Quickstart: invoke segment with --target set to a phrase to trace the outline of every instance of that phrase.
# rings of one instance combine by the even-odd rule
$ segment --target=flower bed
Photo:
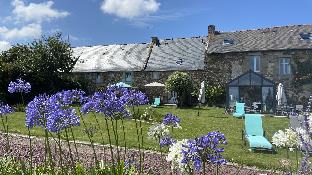
[[[144,172],[148,173],[149,172],[155,174],[161,174],[163,175],[172,173],[171,167],[170,163],[165,160],[165,155],[161,156],[159,152],[144,150],[145,157],[144,162]],[[26,161],[30,161],[30,153],[28,136],[18,135],[14,134],[10,134],[10,144],[15,146],[11,146],[10,155],[20,160]],[[245,167],[237,165],[230,165],[220,166],[219,169],[219,173],[229,175],[233,174],[234,175],[240,174],[241,175],[275,174],[275,171],[268,171],[258,170],[254,168]],[[81,142],[77,144],[79,159],[84,165],[89,167],[94,165],[94,160],[92,148],[89,142]],[[33,137],[32,139],[33,145],[32,149],[33,153],[33,163],[36,164],[44,163],[44,154],[45,150],[44,145],[44,138]],[[96,146],[96,151],[99,158],[103,161],[106,159],[107,162],[111,160],[110,154],[108,150],[109,145],[106,145],[105,155],[104,152],[104,146],[100,144]],[[138,155],[139,153],[137,149],[127,149],[126,157],[130,160],[134,159],[137,164],[139,157]],[[8,155],[5,149],[5,134],[1,133],[0,136],[0,157]],[[56,148],[57,144],[53,143],[52,146],[53,157],[55,162],[59,162],[59,152]],[[206,165],[206,174],[214,174],[216,170],[215,166]],[[63,143],[64,157],[68,157],[69,153],[66,142],[64,140]],[[175,175],[176,174],[180,174],[176,171],[173,171]],[[74,147],[74,145],[71,141],[71,146]],[[114,154],[117,152],[115,147]],[[65,159],[65,161],[70,161],[69,159]],[[74,151],[73,153],[75,155],[77,154]],[[77,156],[74,156],[76,160]],[[123,151],[122,154],[123,157]]]

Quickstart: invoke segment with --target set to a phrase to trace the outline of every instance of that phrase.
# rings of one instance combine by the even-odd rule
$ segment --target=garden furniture
[[[244,110],[245,106],[245,103],[237,103],[236,101],[235,109],[235,113],[233,113],[233,116],[237,118],[239,118],[244,117],[245,113],[245,108]]]
[[[155,97],[154,102],[152,106],[155,107],[159,106],[160,104],[160,98],[156,98]]]
[[[245,140],[245,146],[246,144],[246,140],[248,141],[249,145],[249,146],[252,150],[259,149],[272,150],[272,145],[265,137],[265,131],[263,130],[262,123],[262,119],[261,114],[245,114],[245,130],[242,131],[242,139]]]

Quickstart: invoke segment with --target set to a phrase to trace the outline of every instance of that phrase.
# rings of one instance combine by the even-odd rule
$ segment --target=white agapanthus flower
[[[312,140],[311,142],[310,138],[308,134],[309,134],[307,131],[300,127],[301,128],[297,128],[296,131],[304,141],[305,143],[309,143],[312,144]],[[300,146],[303,146],[301,142],[300,140]]]
[[[150,120],[151,118],[150,112],[152,107],[153,106],[149,106],[145,108],[144,113],[139,117],[142,119],[146,119]],[[148,117],[150,118],[147,118]]]
[[[280,147],[286,147],[287,137],[285,132],[281,130],[280,130],[274,134],[272,138],[272,141],[275,146]]]
[[[290,148],[293,148],[298,147],[299,143],[299,138],[297,133],[291,129],[286,129],[285,133],[287,137],[287,139],[286,146]]]
[[[169,162],[171,162],[171,167],[172,169],[177,168],[181,170],[181,172],[184,172],[186,169],[186,164],[181,163],[183,159],[183,157],[182,150],[186,148],[183,147],[183,145],[186,145],[188,140],[186,139],[182,139],[184,140],[178,141],[170,146],[168,156],[167,154],[166,160]]]
[[[298,134],[294,131],[291,129],[286,129],[285,132],[282,130],[280,130],[274,134],[272,138],[273,144],[277,146],[278,147],[283,147],[294,148],[298,146],[299,145],[299,141]]]
[[[151,139],[157,140],[163,137],[171,135],[170,134],[170,132],[166,125],[165,126],[162,122],[161,124],[157,123],[149,127],[149,130],[147,134],[148,134],[148,138]]]

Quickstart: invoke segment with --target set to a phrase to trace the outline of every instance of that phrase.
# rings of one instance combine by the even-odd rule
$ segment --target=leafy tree
[[[77,60],[78,59],[73,57],[73,52],[70,43],[62,39],[62,35],[59,33],[51,36],[45,36],[30,43],[26,44],[18,44],[6,51],[0,53],[0,94],[6,94],[5,97],[10,99],[14,99],[14,95],[7,94],[7,86],[11,80],[12,82],[17,78],[22,78],[28,81],[32,84],[32,93],[28,95],[31,97],[40,93],[53,93],[62,89],[81,88],[81,83],[70,74]]]
[[[209,86],[207,83],[205,86],[205,93],[207,104],[210,106],[219,105],[224,104],[225,100],[225,88],[221,86],[217,85],[218,86]]]
[[[36,40],[31,43],[26,45],[22,45],[18,44],[7,51],[3,52],[0,57],[2,63],[0,66],[4,66],[11,65],[10,67],[19,72],[26,74],[35,74],[40,77],[53,76],[61,76],[61,74],[68,73],[72,70],[77,60],[77,59],[72,56],[73,51],[72,50],[69,43],[63,40],[62,40],[60,32],[58,34],[48,37],[43,36],[41,39]]]
[[[178,96],[178,100],[180,104],[181,108],[182,107],[185,101],[192,91],[193,90],[193,86],[191,78],[188,73],[182,72],[177,71],[170,75],[166,81],[165,86],[166,84],[166,89],[169,91],[173,91],[177,92]]]

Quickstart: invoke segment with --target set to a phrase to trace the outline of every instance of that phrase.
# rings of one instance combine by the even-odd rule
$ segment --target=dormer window
[[[176,63],[176,64],[181,65],[182,65],[183,61],[184,62],[181,58],[177,60]]]
[[[233,45],[234,44],[234,40],[232,39],[224,39],[223,41],[223,45]]]
[[[312,33],[300,33],[301,40],[312,40]]]

